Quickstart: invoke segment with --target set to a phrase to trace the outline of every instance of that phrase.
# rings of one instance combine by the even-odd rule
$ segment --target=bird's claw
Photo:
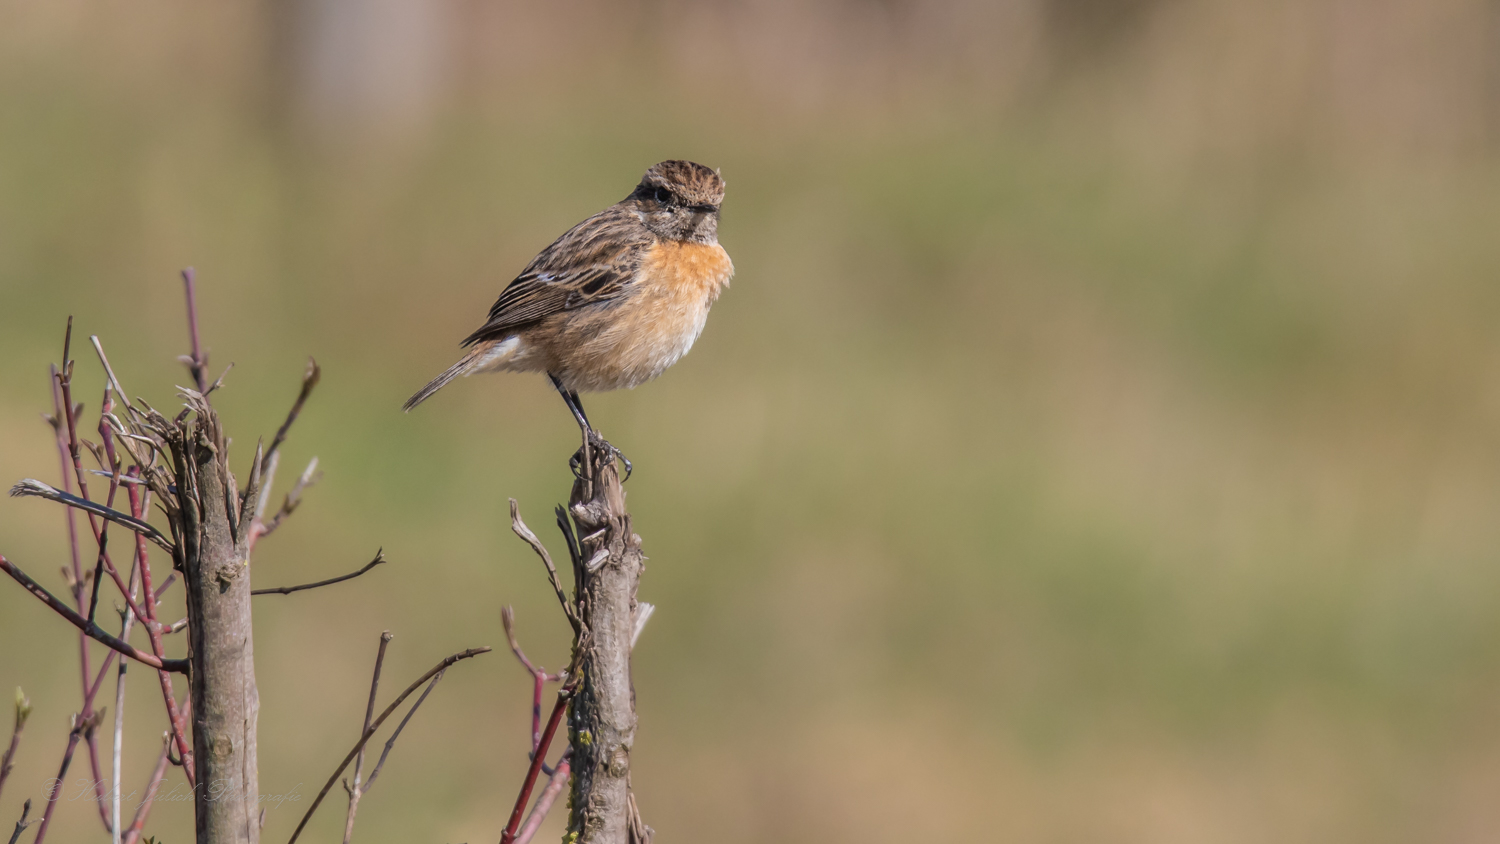
[[[589,432],[589,444],[592,449],[608,453],[612,459],[618,459],[623,465],[626,473],[620,482],[628,481],[633,471],[633,465],[623,452],[593,431]],[[583,451],[580,447],[569,460],[569,466],[576,479],[583,479],[582,464]]]

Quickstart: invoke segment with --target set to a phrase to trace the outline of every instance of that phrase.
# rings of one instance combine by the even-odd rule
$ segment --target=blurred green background
[[[102,339],[127,388],[169,408],[187,348],[177,270],[195,265],[212,370],[236,363],[219,398],[239,471],[286,413],[308,354],[325,375],[284,451],[281,490],[313,454],[327,474],[289,524],[256,550],[257,586],[303,582],[353,570],[382,546],[393,563],[347,585],[257,602],[262,793],[303,795],[267,813],[265,841],[281,841],[356,735],[379,631],[392,629],[386,695],[451,651],[504,642],[499,607],[516,605],[523,644],[550,669],[566,659],[567,633],[537,562],[507,528],[507,496],[557,552],[549,511],[567,492],[576,428],[541,377],[491,376],[461,381],[409,416],[400,401],[448,364],[504,283],[557,233],[626,194],[651,162],[681,156],[721,168],[729,186],[720,234],[739,271],[692,354],[656,384],[588,400],[591,417],[637,463],[629,500],[650,561],[640,597],[660,606],[635,655],[640,720],[633,781],[658,841],[1479,842],[1500,828],[1500,8],[1488,0],[1062,0],[531,4],[450,0],[274,0],[228,3],[3,0],[0,30],[0,479],[57,479],[45,367],[59,358],[65,316]],[[497,840],[526,764],[529,680],[506,653],[455,667],[408,729],[360,812],[357,842]],[[12,584],[0,588],[0,686],[24,686],[37,707],[0,808],[7,825],[54,771],[78,697],[75,639],[64,624]],[[43,501],[0,502],[0,550],[57,592],[66,552],[61,512]],[[152,676],[131,673],[125,788],[142,787],[164,723]],[[50,842],[101,841],[97,816],[82,802],[60,806]],[[160,804],[147,830],[170,844],[191,840],[190,803]],[[88,346],[75,342],[80,397],[91,420],[103,383]],[[314,824],[313,840],[338,840],[344,801],[337,788]]]

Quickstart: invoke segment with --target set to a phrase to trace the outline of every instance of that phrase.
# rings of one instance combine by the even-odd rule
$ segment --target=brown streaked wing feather
[[[635,275],[645,250],[654,239],[632,211],[617,205],[580,223],[540,253],[504,290],[491,309],[486,324],[465,339],[463,345],[501,338],[514,330],[559,312],[617,298]]]

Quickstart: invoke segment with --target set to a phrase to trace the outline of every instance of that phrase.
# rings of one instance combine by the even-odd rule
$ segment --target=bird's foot
[[[620,482],[628,481],[633,471],[633,465],[625,454],[606,440],[595,431],[589,430],[589,448],[596,452],[608,454],[611,459],[617,459],[624,465],[625,473]],[[576,478],[583,479],[583,449],[581,448],[569,459],[569,466]]]

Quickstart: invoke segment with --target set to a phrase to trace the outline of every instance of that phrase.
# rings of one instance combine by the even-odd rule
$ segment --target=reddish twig
[[[71,419],[75,412],[71,405],[64,405],[59,368],[54,365],[49,367],[50,383],[54,412],[47,420],[53,429],[60,463],[60,473],[65,491],[71,492],[73,475],[69,470],[68,439],[63,432],[72,428]],[[84,609],[82,589],[84,580],[75,514],[72,507],[64,507],[65,519],[69,543],[71,566],[71,590],[77,610],[81,613]],[[90,657],[88,645],[89,635],[80,628],[79,635],[79,647],[81,694],[87,695],[90,681]],[[71,338],[71,316],[65,337],[64,358],[65,366]]]
[[[480,647],[460,652],[447,657],[406,688],[374,721],[332,774],[304,815],[287,843],[294,844],[313,814],[342,773],[364,747],[369,739],[380,726],[411,693],[438,674],[458,661],[489,652],[492,648]]]
[[[513,652],[534,677],[533,740],[530,764],[512,813],[501,839],[501,844],[515,844],[521,819],[539,774],[545,766],[545,756],[560,723],[579,676],[579,663],[587,649],[589,635],[586,631],[580,637],[574,651],[574,660],[567,671],[560,673],[557,678],[568,677],[568,682],[558,691],[558,698],[544,731],[537,733],[536,726],[540,712],[539,695],[544,682],[550,678],[544,671],[532,665],[521,650],[513,634],[514,610],[508,606],[502,609],[502,620]],[[554,778],[559,776],[564,764],[560,759],[558,769],[551,772]],[[542,820],[538,816],[537,825]],[[567,776],[561,775],[564,782]]]
[[[175,579],[175,572],[169,576],[159,589],[153,589],[152,574],[144,538],[137,533],[137,556],[146,613],[145,627],[152,646],[153,654],[164,654],[164,646],[162,642],[163,631],[156,614],[156,607],[161,595]],[[169,720],[170,730],[184,768],[185,775],[190,785],[196,781],[191,746],[187,741],[186,706],[178,707],[170,674],[164,671],[158,671],[158,678]],[[132,485],[128,489],[132,516],[139,519],[144,515],[146,504],[145,498],[138,486]]]
[[[170,735],[164,735],[163,745],[144,796],[137,809],[131,824],[124,834],[121,844],[136,844],[142,832],[160,786],[165,777],[169,762],[170,750],[173,740]]]
[[[280,587],[252,590],[251,595],[279,594],[284,595],[338,583],[358,577],[377,566],[388,561],[383,556],[383,549],[380,549],[372,561],[357,571],[351,573],[317,582],[287,587]]]
[[[72,727],[57,777],[52,782],[47,794],[48,804],[45,810],[33,844],[41,844],[45,838],[53,812],[57,804],[61,789],[78,743],[85,733],[90,732],[96,727],[101,713],[95,713],[90,717],[74,716]]]
[[[38,584],[6,558],[0,554],[0,568],[60,615],[91,637],[121,654],[158,669],[171,672],[184,673],[188,670],[187,660],[177,659],[164,659],[141,651],[111,635],[94,623],[88,621]]]
[[[514,844],[524,810],[541,769],[544,757],[561,721],[572,693],[572,686],[566,685],[558,692],[558,698],[532,759],[512,813],[501,839],[501,844]]]
[[[567,676],[566,672],[550,675],[543,669],[535,665],[526,657],[519,644],[514,633],[514,609],[508,605],[502,608],[502,621],[509,645],[513,653],[533,678],[532,736],[531,745],[533,754],[540,743],[541,731],[541,706],[545,682],[558,682]]]
[[[570,763],[571,747],[563,754],[527,819],[515,838],[514,844],[527,844],[535,835],[556,799],[568,782],[571,772]]]

